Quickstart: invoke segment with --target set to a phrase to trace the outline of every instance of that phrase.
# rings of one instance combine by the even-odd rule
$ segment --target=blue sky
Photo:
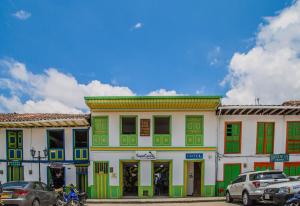
[[[127,87],[137,95],[146,95],[150,92],[159,89],[174,90],[180,94],[221,95],[225,96],[231,86],[230,84],[219,85],[229,73],[229,66],[235,53],[246,53],[257,45],[257,34],[260,30],[260,25],[268,24],[264,18],[279,15],[282,10],[291,6],[294,1],[288,0],[225,0],[191,0],[185,1],[163,0],[114,0],[100,1],[96,0],[82,1],[77,0],[25,1],[2,0],[0,6],[0,59],[20,62],[26,65],[26,70],[34,74],[44,74],[48,68],[53,68],[62,73],[73,76],[80,84],[89,84],[93,79],[109,85]],[[3,97],[10,98],[16,94],[11,88],[3,87],[0,91]],[[22,93],[19,97],[21,102],[31,99],[28,94]],[[7,79],[9,75],[3,70],[0,74]]]

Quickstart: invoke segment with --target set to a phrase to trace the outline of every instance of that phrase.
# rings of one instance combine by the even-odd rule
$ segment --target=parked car
[[[4,205],[25,206],[42,206],[55,205],[57,200],[57,193],[56,193],[49,188],[47,186],[45,183],[38,182],[22,181],[18,181],[14,182],[9,182],[2,185],[3,187],[3,191],[0,195]]]
[[[279,205],[284,205],[288,199],[292,197],[296,193],[300,192],[300,181],[298,180],[295,181],[283,182],[282,183],[274,184],[267,186],[264,192],[263,198],[265,202],[271,203]]]
[[[264,191],[267,186],[274,183],[285,182],[289,181],[286,175],[281,171],[271,170],[266,170],[268,171],[250,172],[244,173],[238,176],[227,188],[225,192],[227,202],[231,202],[235,199],[242,200],[243,205],[247,206],[251,205],[256,202],[263,202],[263,197]]]

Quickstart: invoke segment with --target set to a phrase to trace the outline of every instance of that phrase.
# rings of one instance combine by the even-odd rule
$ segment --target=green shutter
[[[135,134],[122,134],[122,123],[123,117],[121,117],[120,120],[120,146],[138,146],[138,136],[137,127],[138,129],[137,124],[137,117],[135,117]],[[125,116],[124,118],[126,118]]]
[[[92,131],[93,129],[92,135],[93,133],[92,141],[92,145],[95,146],[108,146],[109,144],[109,133],[108,126],[109,128],[108,121],[108,117],[106,116],[98,116],[92,118]]]
[[[274,123],[266,123],[265,126],[265,131],[266,135],[265,133],[266,140],[265,138],[266,144],[265,153],[270,154],[274,153],[273,152],[274,136]]]
[[[288,137],[287,153],[300,153],[300,122],[288,122],[287,129]]]
[[[263,154],[264,152],[264,136],[265,124],[263,122],[259,122],[258,124],[257,131],[258,129],[257,134],[257,153],[259,154]]]
[[[203,146],[204,139],[203,136],[204,131],[203,130],[204,126],[203,125],[203,116],[187,116],[186,119],[186,146]]]
[[[226,128],[226,132],[225,153],[240,153],[241,149],[240,148],[240,144],[241,124],[239,123],[228,123]]]
[[[241,171],[241,165],[239,164],[225,164],[224,167],[224,188],[226,188],[231,182],[232,181],[237,177],[240,175]]]

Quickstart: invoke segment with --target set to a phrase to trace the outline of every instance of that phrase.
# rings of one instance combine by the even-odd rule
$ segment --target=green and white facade
[[[217,118],[215,114],[217,107],[220,103],[220,97],[198,97],[188,96],[186,97],[85,97],[86,103],[91,108],[92,135],[90,142],[90,152],[89,185],[91,198],[120,198],[128,196],[134,196],[142,198],[152,197],[159,194],[155,194],[154,178],[155,174],[168,174],[168,180],[164,180],[164,188],[159,195],[174,197],[184,197],[188,195],[215,196],[216,149],[217,139]],[[144,120],[148,121],[149,134],[144,136],[141,125]],[[125,168],[133,171],[134,183],[128,181],[129,177]],[[129,133],[121,127],[127,127],[126,122],[134,126]],[[145,155],[151,153],[153,160],[144,160]],[[134,184],[134,189],[126,188],[128,184]],[[194,183],[193,178],[197,178],[197,183]]]

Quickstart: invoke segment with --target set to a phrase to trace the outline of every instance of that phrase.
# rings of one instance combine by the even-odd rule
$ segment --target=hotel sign
[[[287,154],[271,154],[270,157],[270,162],[288,162],[289,160],[289,155]]]
[[[135,159],[138,160],[156,160],[156,151],[136,151],[136,154]]]
[[[203,153],[186,153],[186,159],[203,159]]]
[[[150,119],[141,119],[140,122],[140,136],[150,136]]]

